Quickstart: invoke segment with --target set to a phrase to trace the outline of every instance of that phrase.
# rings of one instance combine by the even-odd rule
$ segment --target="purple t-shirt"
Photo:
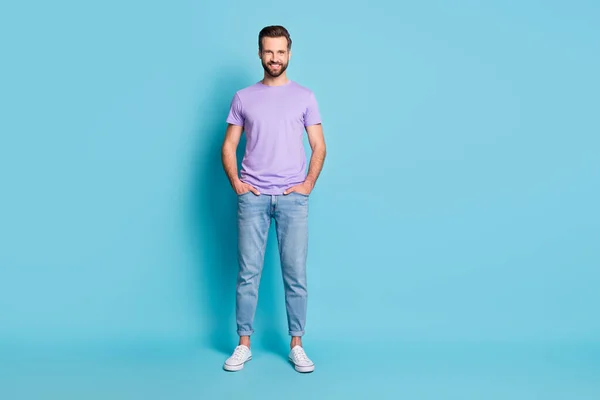
[[[255,187],[263,194],[275,195],[282,194],[285,189],[303,182],[306,177],[306,154],[303,143],[304,127],[321,123],[321,119],[316,98],[311,90],[289,79],[286,84],[278,86],[268,86],[259,82],[236,92],[231,104],[227,122],[231,124],[242,126],[246,134],[246,146],[240,173],[240,180]]]

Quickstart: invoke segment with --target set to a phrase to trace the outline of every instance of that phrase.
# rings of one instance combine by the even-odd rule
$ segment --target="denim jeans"
[[[304,336],[307,306],[307,288],[306,265],[308,241],[308,196],[293,192],[287,195],[259,195],[249,192],[238,196],[238,257],[239,269],[236,290],[236,314],[237,332],[239,336],[249,336],[254,333],[253,322],[257,305],[259,285],[263,267],[265,251],[271,220],[275,221],[277,239],[283,279],[289,336]]]

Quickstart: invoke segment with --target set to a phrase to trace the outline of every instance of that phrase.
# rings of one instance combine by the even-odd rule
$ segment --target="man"
[[[283,26],[268,26],[261,30],[258,37],[259,55],[265,73],[262,80],[237,92],[233,98],[227,120],[228,124],[222,149],[223,166],[231,185],[238,197],[237,217],[238,235],[238,259],[239,269],[236,291],[236,319],[239,342],[232,355],[225,361],[224,370],[238,371],[251,359],[250,336],[254,333],[253,325],[268,233],[271,221],[275,221],[285,294],[288,327],[291,338],[289,358],[298,372],[313,372],[314,364],[303,349],[302,340],[305,330],[307,303],[306,263],[308,238],[308,200],[323,166],[326,150],[317,102],[312,91],[287,78],[286,70],[291,56],[291,37]],[[238,178],[236,151],[241,135],[245,130],[247,143],[240,173]],[[306,155],[303,144],[304,131],[306,131],[311,149],[309,167],[306,173]]]

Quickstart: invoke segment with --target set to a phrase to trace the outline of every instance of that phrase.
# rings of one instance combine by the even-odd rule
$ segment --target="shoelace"
[[[245,349],[239,346],[234,350],[233,357],[234,359],[241,360],[244,356],[246,351],[245,350]]]
[[[299,361],[304,361],[308,362],[310,361],[305,353],[302,349],[298,349],[294,350],[294,358],[295,358]]]

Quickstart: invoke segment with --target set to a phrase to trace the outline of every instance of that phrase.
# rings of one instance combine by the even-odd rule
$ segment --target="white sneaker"
[[[292,348],[289,354],[289,360],[295,365],[295,370],[299,372],[310,372],[314,371],[315,367],[313,362],[308,358],[302,347],[297,345]]]
[[[224,369],[228,371],[237,371],[241,370],[244,366],[245,362],[252,360],[252,355],[251,351],[247,346],[243,345],[238,345],[235,349],[232,355],[226,360],[224,365]]]

